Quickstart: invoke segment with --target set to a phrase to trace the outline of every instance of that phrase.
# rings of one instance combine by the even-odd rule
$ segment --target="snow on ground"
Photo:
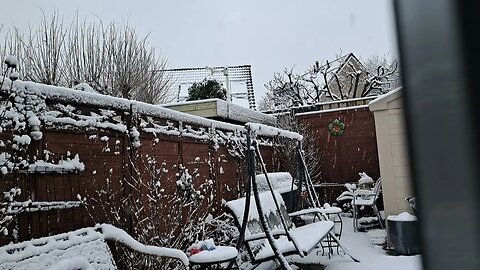
[[[312,252],[308,257],[303,259],[295,258],[298,261],[322,264],[326,266],[326,270],[411,270],[421,270],[421,255],[409,256],[396,256],[388,255],[381,245],[384,241],[386,233],[384,230],[376,229],[366,232],[353,232],[353,219],[342,216],[344,226],[341,239],[341,243],[347,247],[351,253],[359,259],[359,263],[354,262],[346,256],[335,255],[330,259],[326,256],[317,256],[316,252]]]

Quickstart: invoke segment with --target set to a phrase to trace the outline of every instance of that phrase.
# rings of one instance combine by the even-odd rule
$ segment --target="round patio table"
[[[239,269],[236,260],[238,254],[238,250],[234,247],[226,246],[216,246],[214,250],[205,250],[190,256],[189,258],[190,264],[190,269]],[[234,268],[223,268],[221,264],[226,263],[230,263],[228,262],[233,261]]]

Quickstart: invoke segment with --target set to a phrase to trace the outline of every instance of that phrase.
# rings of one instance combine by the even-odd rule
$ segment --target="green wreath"
[[[339,136],[343,135],[345,127],[345,125],[341,120],[337,119],[335,119],[328,126],[330,134],[333,136]]]

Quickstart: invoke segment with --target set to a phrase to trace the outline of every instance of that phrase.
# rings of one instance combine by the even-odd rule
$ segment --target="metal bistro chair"
[[[355,190],[353,194],[352,205],[353,211],[354,227],[354,231],[357,231],[358,227],[358,213],[357,209],[360,207],[372,207],[377,217],[381,227],[383,229],[384,227],[381,216],[376,204],[378,198],[381,192],[381,179],[379,178],[376,182],[373,190],[367,190],[359,189]]]

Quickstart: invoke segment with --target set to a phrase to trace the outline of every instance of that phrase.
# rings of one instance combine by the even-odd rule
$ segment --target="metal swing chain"
[[[277,200],[273,191],[273,187],[269,178],[263,158],[260,153],[259,147],[257,142],[255,141],[254,143],[256,155],[258,158],[260,162],[262,170],[266,179],[266,181],[273,199],[275,206],[279,213],[279,216],[288,238],[291,239],[291,238],[288,232],[288,227],[284,217],[280,212],[281,210]]]
[[[263,213],[263,210],[261,206],[260,198],[257,184],[255,180],[255,171],[249,176],[252,181],[252,188],[255,199],[258,214],[263,228],[268,241],[280,265],[283,270],[292,270],[288,263],[282,254],[278,249],[275,243],[275,240],[268,227],[268,224]],[[250,152],[254,147],[254,151],[257,150],[255,146],[251,145],[251,140],[248,140],[251,134],[250,133],[251,131],[249,127],[247,127],[247,146]],[[255,163],[255,157],[253,154],[253,159],[250,155],[251,160],[249,162]],[[253,170],[249,170],[249,173],[252,173]],[[262,164],[262,169],[264,166],[263,161]],[[278,206],[274,196],[274,200]],[[256,141],[254,139],[254,144]]]
[[[321,207],[319,201],[318,197],[314,189],[312,180],[308,171],[308,168],[306,164],[305,157],[303,153],[303,148],[301,142],[299,144],[299,155],[302,163],[304,176],[306,177],[306,183],[305,183],[307,191],[308,196],[311,202],[313,207]]]

